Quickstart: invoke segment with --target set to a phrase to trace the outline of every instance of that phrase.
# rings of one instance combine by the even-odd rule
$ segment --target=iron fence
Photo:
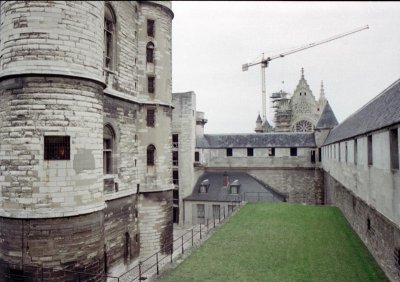
[[[56,276],[58,281],[73,282],[94,281],[121,282],[142,281],[153,275],[160,275],[160,269],[173,262],[173,258],[183,254],[197,243],[201,241],[209,232],[220,225],[236,211],[241,205],[241,201],[231,201],[232,210],[228,209],[227,215],[224,209],[223,218],[220,213],[218,218],[213,217],[212,219],[207,218],[205,224],[200,224],[195,226],[185,233],[172,241],[171,243],[162,246],[161,250],[141,261],[119,276],[114,276],[103,274],[96,274],[82,271],[70,270],[54,267],[54,268],[25,264],[16,264],[4,262],[0,262],[0,281],[27,282],[49,282],[54,280]]]

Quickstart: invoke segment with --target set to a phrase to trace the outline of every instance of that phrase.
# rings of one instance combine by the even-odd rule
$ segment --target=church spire
[[[320,94],[320,98],[324,97],[325,99],[325,94],[323,82],[321,79],[321,85]]]
[[[304,79],[304,69],[302,66],[301,71],[301,78]]]

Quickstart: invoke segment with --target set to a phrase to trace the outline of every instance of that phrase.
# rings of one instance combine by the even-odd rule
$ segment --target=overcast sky
[[[339,122],[341,122],[397,80],[400,76],[400,2],[224,2],[173,2],[173,9],[175,16],[173,22],[173,92],[195,91],[197,98],[197,110],[205,112],[208,122],[205,128],[206,133],[245,133],[254,131],[256,117],[261,110],[261,71],[259,65],[252,67],[246,72],[242,72],[242,64],[253,61],[264,53],[268,56],[278,54],[289,49],[331,37],[368,24],[370,29],[272,61],[266,71],[266,82],[267,96],[276,91],[283,89],[292,94],[301,76],[301,68],[304,67],[306,80],[318,100],[321,80],[324,81],[325,93]],[[271,123],[273,115],[272,109],[268,106],[267,113]]]

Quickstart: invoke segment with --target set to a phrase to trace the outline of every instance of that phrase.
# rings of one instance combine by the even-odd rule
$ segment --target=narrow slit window
[[[231,148],[227,148],[226,151],[226,155],[227,157],[231,157],[233,152],[232,153],[233,149]]]
[[[275,148],[268,148],[268,156],[275,156]]]
[[[373,165],[373,157],[372,153],[373,155],[372,140],[372,135],[369,135],[367,138],[367,150],[368,160],[368,164],[369,166]]]
[[[254,149],[252,148],[247,148],[247,156],[254,156]]]
[[[113,172],[113,155],[115,139],[115,135],[113,130],[109,125],[105,125],[103,131],[103,173],[106,174],[112,174]]]
[[[155,77],[153,76],[148,76],[148,93],[155,93]]]
[[[45,136],[44,139],[44,160],[70,160],[70,136]]]
[[[199,162],[200,160],[200,156],[199,152],[195,152],[195,162]]]
[[[290,147],[290,156],[297,156],[297,148],[296,147],[292,147],[291,149]]]
[[[354,164],[357,165],[358,159],[358,143],[357,139],[354,139]]]
[[[147,165],[150,166],[154,166],[155,162],[155,151],[156,149],[154,145],[149,145],[147,148]]]
[[[154,61],[154,44],[151,42],[149,42],[146,47],[146,59],[147,63],[153,63]]]
[[[150,19],[148,19],[147,22],[147,35],[153,37],[154,37],[154,35],[155,21]]]
[[[391,168],[395,170],[398,170],[399,168],[399,148],[398,133],[398,129],[394,129],[390,130],[390,152]]]

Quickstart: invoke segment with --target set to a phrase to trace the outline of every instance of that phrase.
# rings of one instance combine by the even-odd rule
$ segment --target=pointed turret
[[[337,125],[338,125],[338,122],[332,109],[329,104],[329,102],[326,102],[325,106],[318,122],[316,126],[316,129],[331,129]]]
[[[325,92],[324,88],[323,81],[321,81],[320,98],[319,96],[318,106],[318,110],[321,111],[324,109],[327,102],[326,95],[325,97]]]
[[[256,123],[255,132],[260,133],[262,133],[263,132],[262,121],[260,114],[259,113],[256,121]]]

